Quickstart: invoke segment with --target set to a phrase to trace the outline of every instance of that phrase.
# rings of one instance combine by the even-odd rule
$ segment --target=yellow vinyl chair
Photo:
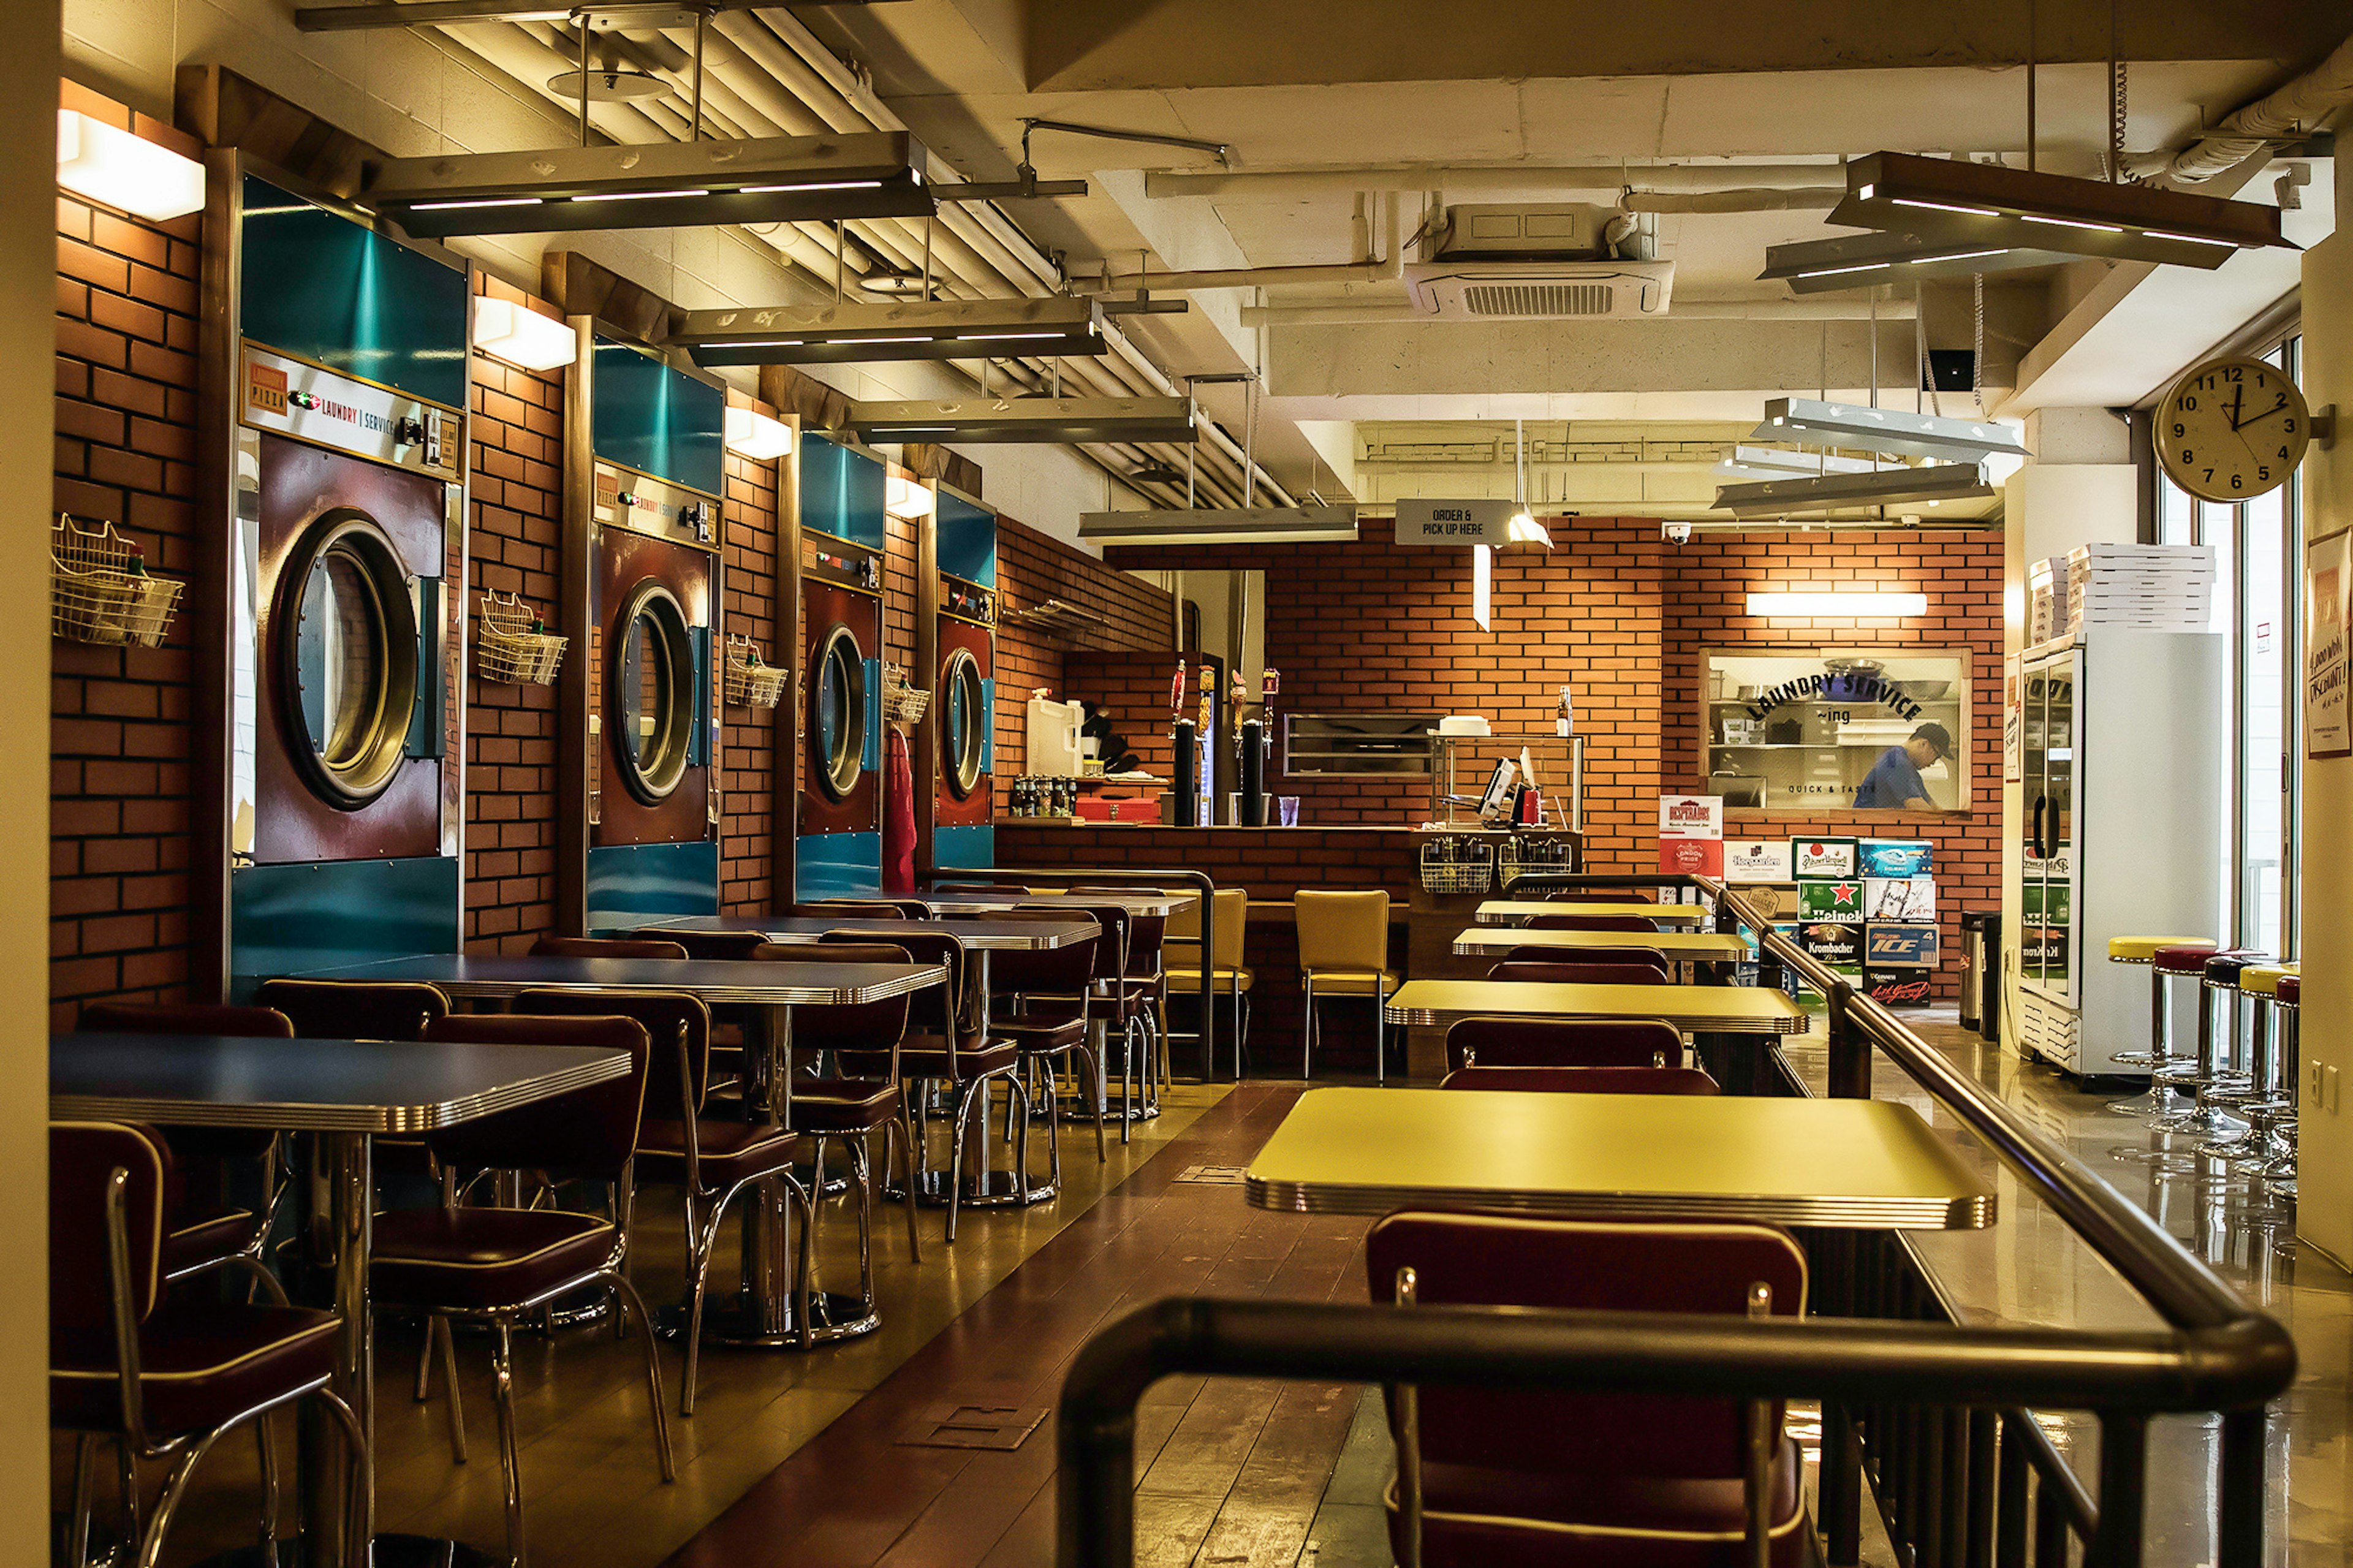
[[[1368,996],[1375,1001],[1377,1080],[1385,1082],[1385,1001],[1402,978],[1388,968],[1389,897],[1388,892],[1302,889],[1294,897],[1299,960],[1303,978],[1303,1078],[1312,1077],[1312,1058],[1318,1029],[1315,1004],[1319,989],[1326,995]]]
[[[1212,894],[1214,915],[1213,951],[1209,959],[1212,990],[1224,993],[1230,1002],[1235,1078],[1241,1078],[1247,998],[1254,984],[1254,973],[1244,963],[1249,900],[1246,889],[1219,889]],[[1201,905],[1198,899],[1169,917],[1166,936],[1167,995],[1198,994],[1201,975]],[[1198,1032],[1181,1036],[1163,1031],[1166,1038],[1198,1039]]]

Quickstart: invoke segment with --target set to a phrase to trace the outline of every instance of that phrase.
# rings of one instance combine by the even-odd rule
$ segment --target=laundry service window
[[[1795,647],[1783,649],[1704,650],[1700,707],[1709,794],[1724,796],[1727,811],[1963,810],[1970,805],[1969,656],[1968,650]]]

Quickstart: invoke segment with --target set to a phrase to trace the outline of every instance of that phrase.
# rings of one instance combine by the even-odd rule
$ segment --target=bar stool
[[[2274,1136],[2273,1131],[2281,1117],[2294,1120],[2295,1079],[2292,1069],[2283,1072],[2284,1058],[2277,1047],[2282,1035],[2291,1032],[2273,1027],[2278,983],[2296,974],[2293,963],[2252,964],[2239,972],[2238,989],[2253,1006],[2251,1039],[2251,1088],[2235,1108],[2248,1123],[2247,1131],[2235,1139],[2208,1146],[2208,1153],[2225,1156],[2234,1168],[2257,1171],[2293,1146]]]
[[[2296,1133],[2297,1119],[2293,1107],[2300,1092],[2299,1026],[2300,995],[2300,974],[2293,973],[2277,979],[2273,997],[2281,1036],[2280,1060],[2284,1067],[2291,1109],[2287,1114],[2273,1118],[2268,1130],[2285,1148],[2258,1170],[2257,1175],[2271,1193],[2293,1200],[2296,1194]]]
[[[2152,1075],[2151,1088],[2140,1096],[2110,1102],[2108,1110],[2125,1114],[2160,1115],[2177,1109],[2170,1086],[2158,1083],[2155,1076],[2160,1069],[2191,1067],[2195,1056],[2175,1054],[2169,1044],[2169,996],[2167,982],[2183,971],[2157,964],[2157,953],[2167,951],[2211,952],[2218,944],[2206,939],[2168,936],[2119,936],[2109,939],[2107,958],[2111,963],[2151,967],[2151,1049],[2118,1054],[2114,1059],[2120,1066],[2148,1068]]]
[[[2193,1070],[2180,1076],[2176,1085],[2194,1089],[2194,1105],[2158,1118],[2150,1124],[2160,1131],[2201,1135],[2208,1142],[2243,1131],[2246,1124],[2230,1110],[2238,1091],[2247,1089],[2252,1079],[2232,1063],[2230,1052],[2214,1020],[2221,994],[2237,994],[2237,976],[2242,969],[2267,961],[2269,956],[2240,949],[2210,954],[2201,968],[2198,1061]]]

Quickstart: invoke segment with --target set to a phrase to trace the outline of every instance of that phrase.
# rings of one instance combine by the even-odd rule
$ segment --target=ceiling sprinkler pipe
[[[2319,66],[2252,104],[2236,110],[2179,153],[2143,154],[2125,160],[2126,173],[2137,178],[2163,177],[2178,184],[2195,184],[2218,177],[2276,143],[2293,141],[2319,130],[2336,110],[2353,101],[2353,36],[2349,36]]]
[[[1736,184],[1746,188],[1816,188],[1838,175],[1838,165],[1829,162],[1762,163],[1539,165],[1493,165],[1468,167],[1400,163],[1281,170],[1152,170],[1144,174],[1146,197],[1199,196],[1285,198],[1298,195],[1363,191],[1444,191],[1453,195],[1483,192],[1604,192],[1614,195],[1630,184],[1655,191],[1707,191]]]

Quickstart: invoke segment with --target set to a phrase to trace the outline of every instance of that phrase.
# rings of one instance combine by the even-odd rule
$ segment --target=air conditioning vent
[[[1652,318],[1668,312],[1673,270],[1672,261],[1564,260],[1409,262],[1403,273],[1418,307],[1434,317],[1456,320],[1600,320]]]

